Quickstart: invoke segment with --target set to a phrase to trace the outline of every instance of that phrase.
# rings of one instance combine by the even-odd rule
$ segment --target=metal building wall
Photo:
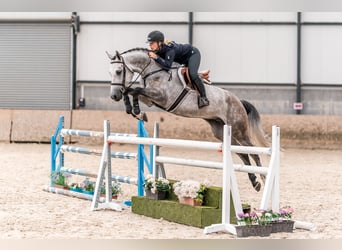
[[[60,21],[39,20],[34,21],[31,19],[23,21],[19,19],[3,20],[0,19],[0,108],[33,109],[71,109],[71,42],[71,32],[70,21]]]
[[[86,97],[86,109],[117,109],[123,106],[110,100],[108,83],[109,79],[108,70],[108,60],[104,52],[117,50],[122,51],[135,47],[144,46],[145,37],[148,32],[155,29],[163,30],[167,38],[180,42],[191,42],[201,50],[202,56],[201,69],[210,68],[213,83],[232,91],[241,98],[247,99],[257,106],[260,112],[268,114],[299,114],[342,115],[342,74],[340,69],[342,54],[341,38],[342,18],[342,13],[297,13],[293,12],[257,13],[212,12],[176,13],[81,13],[81,31],[78,37],[78,56],[77,97]],[[301,110],[294,110],[294,104],[299,103],[303,105]]]

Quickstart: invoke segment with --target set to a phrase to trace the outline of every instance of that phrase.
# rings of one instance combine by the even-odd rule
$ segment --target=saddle
[[[196,90],[196,86],[191,80],[188,67],[180,67],[178,71],[178,75],[184,85]],[[198,73],[198,74],[201,79],[203,83],[210,85],[211,83],[210,79],[209,81],[209,77],[210,69],[199,72]]]

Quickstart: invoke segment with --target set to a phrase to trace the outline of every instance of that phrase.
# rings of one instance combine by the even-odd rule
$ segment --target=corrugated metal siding
[[[71,87],[71,33],[70,24],[64,23],[0,23],[0,108],[41,109],[70,109]]]

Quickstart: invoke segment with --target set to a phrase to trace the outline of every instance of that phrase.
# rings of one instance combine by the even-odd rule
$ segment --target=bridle
[[[150,64],[152,59],[149,56],[149,61],[143,68],[136,77],[135,79],[130,81],[127,86],[125,85],[126,81],[126,70],[127,70],[133,74],[134,74],[134,70],[129,67],[125,62],[123,57],[121,56],[118,58],[120,59],[119,61],[115,61],[112,59],[110,63],[112,64],[117,63],[124,65],[123,66],[123,73],[122,82],[120,83],[111,83],[111,86],[121,86],[121,87],[120,91],[125,95],[130,91],[132,90],[131,86],[135,83],[138,78],[140,77]]]

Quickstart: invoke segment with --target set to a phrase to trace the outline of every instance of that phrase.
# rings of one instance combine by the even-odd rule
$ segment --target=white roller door
[[[70,22],[46,22],[0,22],[0,108],[33,109],[71,109],[71,31]]]

